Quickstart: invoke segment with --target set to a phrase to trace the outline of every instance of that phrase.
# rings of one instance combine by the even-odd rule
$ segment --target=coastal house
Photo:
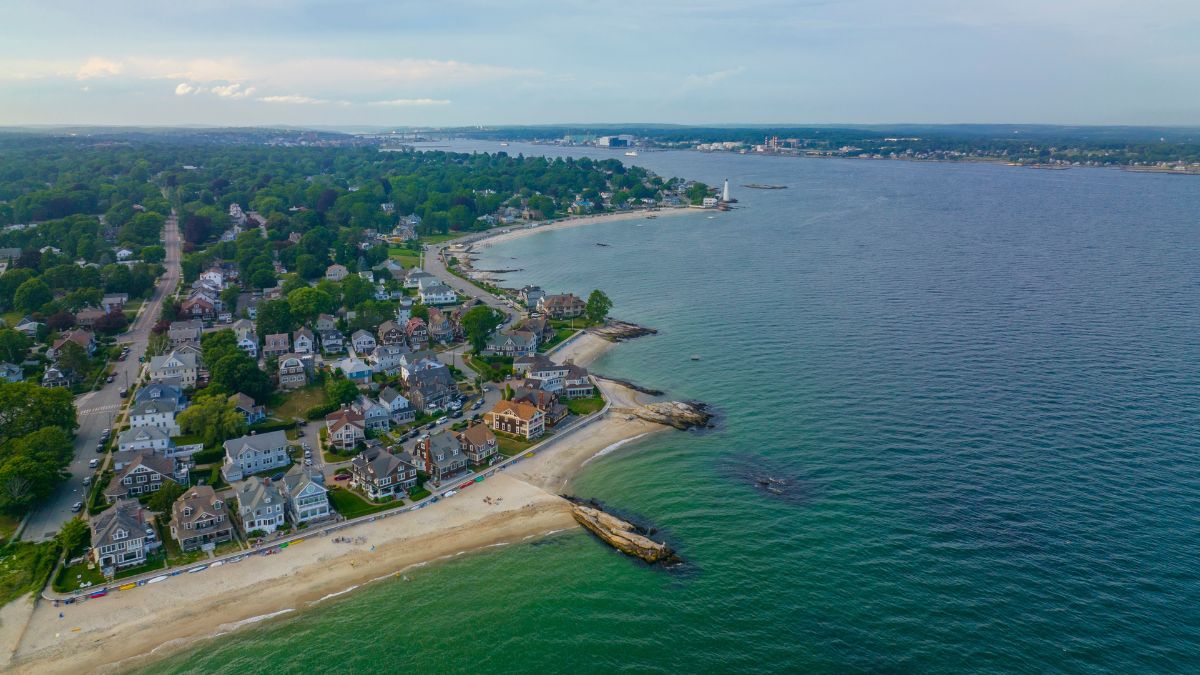
[[[316,352],[316,340],[313,332],[306,327],[302,327],[293,333],[293,351],[298,354],[311,354]]]
[[[114,454],[112,464],[114,475],[104,492],[107,503],[113,503],[117,500],[157,492],[168,480],[185,485],[188,481],[188,470],[186,462],[156,454],[150,450],[136,450],[130,452]]]
[[[532,355],[536,353],[537,339],[532,332],[518,330],[506,333],[495,333],[489,337],[485,349],[485,354],[512,357]]]
[[[142,565],[161,545],[150,522],[149,515],[136,499],[120,499],[110,508],[92,517],[89,522],[92,547],[88,554],[94,564],[102,570],[109,568],[116,570]]]
[[[405,326],[412,317],[412,309],[413,303],[410,297],[400,297],[396,310],[396,321],[398,325]]]
[[[339,282],[345,279],[349,274],[348,268],[340,264],[332,264],[327,267],[324,277],[330,281]]]
[[[334,316],[322,313],[318,315],[315,326],[317,331],[337,330],[336,319]]]
[[[369,365],[360,359],[355,357],[349,357],[339,361],[334,364],[334,369],[341,370],[345,375],[349,379],[357,384],[366,384],[370,382],[373,371]]]
[[[203,329],[203,323],[197,320],[189,320],[187,321],[177,321],[171,322],[168,331],[168,337],[172,349],[176,349],[185,345],[190,345],[199,347]]]
[[[289,334],[285,333],[279,333],[265,336],[262,352],[264,358],[279,357],[289,353],[291,351]]]
[[[96,322],[109,315],[101,309],[88,307],[77,312],[74,317],[77,326],[84,329],[91,330],[95,328]]]
[[[351,408],[345,407],[325,417],[325,422],[329,445],[344,450],[353,448],[357,444],[365,439],[365,424],[362,414]]]
[[[0,380],[12,383],[22,381],[24,377],[23,369],[19,366],[12,363],[5,362],[0,364]]]
[[[177,349],[165,355],[152,357],[150,361],[149,373],[152,381],[177,380],[185,388],[190,388],[196,386],[199,370],[199,357],[194,353],[186,352]]]
[[[107,294],[102,297],[101,303],[101,307],[105,312],[110,314],[120,312],[124,310],[124,306],[128,303],[129,296],[125,293],[117,293],[115,294]]]
[[[448,432],[435,435],[425,435],[417,442],[416,449],[417,456],[424,464],[424,470],[437,484],[465,472],[467,468],[468,458],[455,435]]]
[[[137,389],[134,395],[134,402],[165,400],[171,400],[175,402],[177,412],[187,407],[188,402],[181,385],[181,381],[169,378],[150,382]]]
[[[40,385],[47,388],[60,387],[67,387],[71,386],[77,382],[79,378],[77,374],[67,369],[61,368],[55,365],[51,365],[45,369]]]
[[[215,544],[230,541],[233,537],[232,525],[224,501],[219,499],[211,486],[203,485],[190,488],[172,506],[172,515],[170,521],[171,536],[176,539],[183,551],[195,550],[207,544]]]
[[[531,403],[544,413],[546,425],[551,427],[555,426],[569,415],[569,409],[559,401],[558,395],[538,388],[539,380],[525,380],[526,385],[533,386],[518,386],[509,400],[514,401]]]
[[[492,410],[484,414],[484,422],[493,430],[521,437],[530,440],[541,436],[545,430],[545,418],[544,413],[531,403],[520,401],[502,401],[496,403]]]
[[[226,481],[232,484],[252,474],[268,471],[288,466],[291,461],[287,451],[289,443],[283,430],[261,434],[253,433],[234,439],[226,440],[223,444],[225,455],[222,473]]]
[[[535,285],[527,285],[518,290],[518,299],[528,308],[532,310],[537,308],[540,301],[546,294],[544,290],[540,287]]]
[[[434,284],[421,288],[418,293],[418,296],[423,305],[437,305],[454,304],[458,300],[457,295],[453,289],[443,284]]]
[[[539,316],[526,319],[520,325],[521,330],[528,331],[536,336],[538,344],[542,344],[554,337],[555,333],[546,316]]]
[[[389,386],[380,391],[379,402],[388,410],[392,424],[404,424],[414,421],[416,413],[409,401],[400,392]]]
[[[434,353],[429,351],[407,353],[401,357],[400,369],[401,375],[403,380],[408,381],[413,373],[421,370],[443,368],[447,366],[440,361]]]
[[[145,426],[141,427],[132,427],[123,431],[118,434],[118,451],[125,452],[144,450],[165,455],[170,454],[171,436],[165,429],[153,426]]]
[[[265,406],[258,405],[253,398],[243,393],[239,392],[230,396],[228,400],[233,405],[235,410],[245,418],[248,425],[253,425],[266,419],[266,411]]]
[[[374,336],[369,332],[363,329],[360,329],[351,334],[351,344],[355,352],[361,354],[369,354],[374,350],[377,344]]]
[[[485,424],[478,422],[473,422],[465,429],[456,435],[460,448],[472,465],[482,465],[491,460],[498,452],[498,444],[495,435]]]
[[[446,409],[453,397],[457,395],[457,388],[448,369],[443,367],[420,370],[413,372],[407,381],[408,387],[408,397],[413,406],[419,411],[426,414]]]
[[[46,323],[36,321],[28,317],[23,317],[16,325],[14,329],[21,333],[31,340],[36,340],[41,333],[46,329]]]
[[[345,352],[345,336],[339,331],[335,329],[318,330],[318,334],[322,350],[327,353],[334,354]]]
[[[568,361],[567,366],[567,372],[563,379],[563,395],[570,399],[591,397],[596,392],[593,383],[587,370]]]
[[[389,375],[395,375],[400,372],[405,355],[409,353],[406,346],[402,344],[382,344],[377,346],[367,360],[375,373],[383,373]]]
[[[278,359],[278,368],[279,386],[285,389],[292,389],[305,386],[307,382],[307,368],[303,359],[298,354],[287,354]]]
[[[264,533],[272,533],[285,522],[285,513],[286,501],[279,487],[268,478],[264,479],[256,476],[252,476],[234,485],[234,491],[238,504],[238,513],[244,533],[248,536],[251,532],[260,531]]]
[[[196,294],[183,301],[180,306],[180,313],[190,316],[194,319],[206,319],[210,320],[214,318],[216,313],[216,304],[214,299],[204,294]]]
[[[325,478],[321,471],[297,464],[286,473],[282,481],[284,495],[287,501],[288,515],[294,524],[299,524],[321,520],[332,516],[332,511],[328,497],[328,490],[325,486]]]
[[[362,415],[365,429],[386,431],[390,428],[391,418],[391,410],[380,402],[365,395],[361,395],[351,404],[353,409]]]
[[[409,271],[404,280],[403,286],[408,289],[417,289],[421,288],[423,283],[431,284],[437,281],[435,276],[417,268],[414,268]]]
[[[555,319],[567,319],[582,316],[586,310],[586,303],[581,299],[573,294],[559,294],[555,295],[544,295],[537,304],[538,311]]]
[[[370,450],[364,450],[353,458],[350,465],[351,477],[350,486],[359,490],[370,499],[378,500],[405,495],[409,489],[417,484],[417,468],[400,457],[380,448],[375,448]]]
[[[408,337],[410,346],[415,350],[420,348],[428,339],[428,330],[425,321],[419,317],[411,317],[405,325],[405,330]]]
[[[407,338],[404,329],[394,321],[390,320],[386,320],[377,327],[378,344],[385,345],[392,345],[403,344]]]
[[[89,357],[93,356],[96,350],[97,344],[94,334],[86,330],[72,330],[62,334],[59,338],[54,341],[51,348],[46,351],[46,355],[51,359],[56,359],[60,356],[62,348],[66,343],[71,342],[79,346]]]
[[[444,343],[451,341],[454,336],[454,327],[445,313],[438,309],[432,307],[428,309],[428,317],[427,326],[429,339],[433,341]]]
[[[158,400],[145,400],[134,403],[129,412],[129,423],[132,428],[147,427],[157,427],[172,435],[178,435],[180,431],[176,419],[176,401],[172,399],[162,399]]]

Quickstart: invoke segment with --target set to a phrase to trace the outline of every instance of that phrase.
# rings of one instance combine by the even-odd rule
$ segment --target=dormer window
[[[117,529],[114,533],[112,537],[114,541],[124,540],[128,535],[127,531],[123,529]]]
[[[193,508],[189,506],[185,506],[182,511],[183,515],[186,516],[191,516],[193,512]]]
[[[223,502],[219,500],[213,502],[213,505],[215,509],[221,509],[223,505]]]

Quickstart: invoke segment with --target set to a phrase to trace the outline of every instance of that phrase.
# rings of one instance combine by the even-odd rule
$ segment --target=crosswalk
[[[121,404],[113,404],[109,405],[79,410],[77,415],[82,416],[98,414],[109,412],[114,412],[120,409]]]

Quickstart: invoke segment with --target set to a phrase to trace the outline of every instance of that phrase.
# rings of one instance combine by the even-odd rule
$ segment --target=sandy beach
[[[661,208],[652,212],[643,210],[574,217],[555,221],[532,228],[525,226],[514,226],[507,232],[492,234],[474,241],[474,246],[478,247],[501,243],[545,232],[572,228],[599,223],[635,220],[647,220],[649,215],[659,218],[688,214],[709,213],[718,213],[714,210],[702,211],[685,207],[674,207],[670,208]]]

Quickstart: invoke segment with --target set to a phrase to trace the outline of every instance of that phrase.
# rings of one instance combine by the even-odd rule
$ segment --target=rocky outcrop
[[[626,409],[612,409],[618,412],[626,412],[647,421],[674,427],[683,430],[694,428],[707,428],[713,416],[708,410],[708,406],[702,402],[692,401],[688,402],[674,401],[668,401]]]
[[[604,324],[588,329],[591,333],[611,342],[621,342],[643,336],[657,334],[658,330],[619,320],[611,319]]]
[[[626,379],[610,377],[606,375],[593,374],[596,378],[612,382],[623,386],[638,392],[652,396],[660,396],[664,394],[663,391],[642,386],[638,384]]]
[[[679,561],[673,551],[664,543],[658,543],[639,533],[633,524],[591,506],[575,503],[573,507],[573,515],[577,522],[604,541],[625,554],[637,557],[649,563],[670,562]]]

